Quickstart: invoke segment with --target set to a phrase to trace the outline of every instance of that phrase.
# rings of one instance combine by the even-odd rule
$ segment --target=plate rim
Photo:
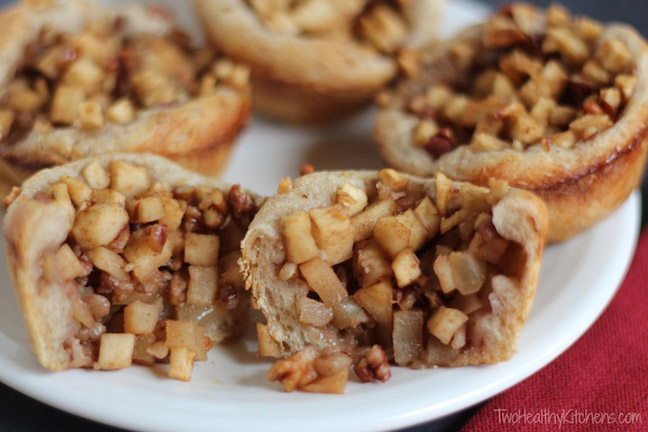
[[[634,219],[628,224],[630,243],[622,259],[623,265],[614,269],[614,275],[608,276],[615,280],[614,289],[607,291],[605,297],[596,299],[596,312],[566,331],[560,338],[556,339],[548,350],[526,363],[523,369],[513,371],[509,374],[489,383],[486,387],[475,388],[472,392],[455,397],[438,404],[393,416],[381,418],[379,424],[369,421],[364,424],[349,421],[347,425],[337,424],[335,429],[354,431],[388,430],[414,426],[441,418],[476,405],[521,382],[554,360],[576,342],[598,319],[615,296],[625,277],[633,259],[640,232],[641,195],[635,190],[622,206],[629,206],[628,212]],[[72,398],[57,398],[56,390],[43,391],[36,379],[21,380],[19,376],[8,374],[5,368],[6,359],[0,356],[0,380],[10,387],[36,400],[66,412],[108,425],[129,429],[165,431],[177,430],[178,423],[150,423],[149,416],[133,417],[114,417],[112,411],[105,412],[100,410],[86,411]],[[298,416],[294,418],[283,418],[280,427],[276,425],[263,425],[266,430],[300,430],[302,418]],[[219,428],[210,425],[197,425],[189,422],[184,426],[198,430],[215,430]],[[314,425],[311,430],[330,430],[332,423],[324,425]],[[235,426],[240,430],[252,430],[249,424],[241,425],[237,423],[222,426]],[[182,409],[191,416],[191,410],[187,411],[184,407],[179,407],[178,415],[183,414]]]

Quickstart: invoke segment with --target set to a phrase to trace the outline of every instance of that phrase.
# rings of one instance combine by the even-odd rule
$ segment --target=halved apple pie
[[[530,192],[509,188],[505,181],[493,180],[487,188],[453,181],[438,173],[434,179],[421,179],[386,169],[377,173],[368,171],[316,173],[301,177],[292,185],[284,183],[280,194],[268,199],[251,224],[242,245],[242,263],[247,287],[251,289],[254,305],[262,311],[268,323],[258,325],[260,355],[286,357],[271,369],[268,378],[281,381],[286,389],[338,393],[343,391],[351,361],[361,381],[389,379],[389,361],[401,366],[421,367],[490,364],[508,359],[515,350],[517,340],[534,297],[547,225],[546,206]]]
[[[177,28],[163,9],[134,6],[103,8],[95,3],[79,1],[59,2],[25,2],[0,14],[0,26],[6,36],[0,50],[0,151],[3,159],[0,173],[5,183],[18,184],[37,169],[60,164],[85,157],[122,152],[147,152],[163,155],[204,174],[215,175],[226,161],[235,137],[249,117],[249,69],[219,54],[209,47],[194,48],[187,35]]]
[[[194,0],[208,34],[216,46],[222,49],[226,54],[251,66],[255,108],[272,117],[293,122],[319,122],[341,117],[365,105],[377,91],[393,78],[397,70],[395,52],[402,47],[419,47],[432,40],[436,34],[438,17],[442,0],[394,1],[372,0]]]
[[[246,323],[249,301],[239,267],[240,243],[260,201],[240,188],[192,173],[158,155],[106,155],[98,159],[85,159],[42,171],[28,180],[7,199],[9,205],[3,226],[9,269],[35,352],[41,364],[52,371],[75,367],[92,367],[105,370],[127,367],[133,362],[149,365],[159,362],[170,362],[169,376],[189,380],[193,361],[204,360],[212,345],[226,341],[241,333]]]
[[[632,28],[618,24],[604,25],[585,17],[573,17],[564,8],[554,5],[543,11],[526,4],[514,4],[502,8],[483,24],[467,29],[454,38],[419,54],[418,67],[411,67],[393,89],[378,98],[380,110],[375,127],[375,137],[383,157],[392,167],[418,175],[429,176],[440,170],[450,177],[483,185],[492,177],[505,179],[513,186],[533,191],[546,201],[550,215],[549,241],[563,240],[591,226],[615,209],[639,183],[645,163],[647,145],[645,139],[648,116],[648,47],[642,37]]]

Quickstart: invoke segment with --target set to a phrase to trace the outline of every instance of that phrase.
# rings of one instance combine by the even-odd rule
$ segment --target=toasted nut
[[[379,345],[373,345],[356,365],[354,370],[359,379],[364,382],[371,382],[375,380],[382,382],[385,382],[391,378],[391,372],[385,352]]]
[[[269,381],[280,381],[283,386],[285,391],[290,392],[296,389],[304,386],[312,382],[317,378],[317,374],[313,368],[312,363],[318,355],[313,346],[309,346],[286,359],[279,360],[275,363],[268,372],[266,376]]]

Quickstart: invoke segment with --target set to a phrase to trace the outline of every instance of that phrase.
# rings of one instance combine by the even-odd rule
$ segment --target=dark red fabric
[[[540,431],[551,430],[582,431],[648,431],[648,229],[642,233],[637,250],[628,274],[616,296],[600,318],[587,333],[568,350],[546,367],[520,384],[486,402],[467,423],[462,430],[483,432],[507,430]],[[613,415],[619,418],[619,413],[624,413],[624,424],[612,419]],[[562,414],[564,422],[561,427],[559,418]],[[582,287],[585,295],[588,287]],[[595,413],[601,413],[596,420]]]

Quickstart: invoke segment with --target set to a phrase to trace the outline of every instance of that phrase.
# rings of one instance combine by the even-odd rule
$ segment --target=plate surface
[[[264,377],[271,362],[255,359],[256,344],[252,333],[231,347],[217,347],[210,353],[208,361],[196,364],[191,382],[183,383],[166,378],[164,364],[153,368],[137,367],[115,372],[75,370],[58,373],[45,372],[37,363],[28,345],[27,335],[11,288],[4,257],[0,261],[0,380],[26,394],[51,405],[84,417],[129,429],[164,431],[193,430],[294,431],[359,431],[395,429],[437,418],[475,404],[519,382],[553,360],[583,334],[600,314],[613,296],[627,269],[637,240],[639,217],[639,195],[635,192],[620,209],[596,227],[561,245],[549,247],[545,255],[537,296],[520,340],[517,354],[508,362],[492,366],[416,371],[393,367],[393,378],[384,385],[364,385],[351,381],[344,396],[281,392],[278,385],[267,383]],[[241,183],[260,193],[273,193],[280,177],[295,176],[301,163],[310,161],[317,169],[380,168],[381,164],[371,141],[372,112],[366,112],[346,123],[324,128],[289,128],[255,119],[242,137],[225,176],[228,181]],[[443,33],[447,34],[479,18],[487,9],[475,3],[453,0],[444,20]]]

